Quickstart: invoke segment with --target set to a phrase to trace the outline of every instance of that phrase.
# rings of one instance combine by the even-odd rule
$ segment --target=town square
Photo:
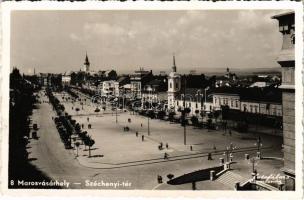
[[[294,191],[296,187],[295,80],[295,11],[287,10],[165,10],[83,11],[17,11],[12,14],[12,44],[10,77],[8,188],[13,189],[22,188],[33,189],[158,190]],[[36,28],[40,21],[44,22],[41,28]],[[28,32],[27,39],[20,35]]]

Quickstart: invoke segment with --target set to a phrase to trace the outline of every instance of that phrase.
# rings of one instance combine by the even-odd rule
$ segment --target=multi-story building
[[[115,97],[119,96],[119,82],[111,80],[109,81],[103,81],[99,88],[101,90],[100,94],[108,97],[111,96],[117,96]]]
[[[165,76],[155,76],[153,80],[147,83],[146,84],[143,89],[142,94],[142,105],[143,107],[146,103],[151,104],[156,104],[156,103],[164,105],[167,100],[168,96],[167,95],[167,88],[168,90],[167,83],[167,77]]]
[[[136,71],[135,72],[135,73],[130,76],[131,91],[133,99],[141,99],[142,97],[142,92],[144,85],[153,79],[152,69],[151,71],[146,71],[141,68],[140,70]]]
[[[283,118],[283,125],[284,167],[282,170],[285,175],[285,190],[295,190],[295,77],[294,73],[295,67],[295,12],[288,12],[271,17],[279,21],[279,30],[283,36],[282,47],[277,59],[277,61],[280,65],[282,69],[282,83],[280,87],[282,90]]]

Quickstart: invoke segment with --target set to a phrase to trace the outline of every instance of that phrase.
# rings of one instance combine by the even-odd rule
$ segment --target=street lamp
[[[116,112],[116,123],[118,123],[117,109],[117,105],[118,99],[117,96],[114,100],[116,105],[116,110],[115,108]]]
[[[261,157],[261,151],[262,143],[260,135],[257,139],[256,143],[253,145],[257,146],[257,158],[260,159],[261,159],[262,155]]]
[[[229,143],[231,144],[225,148],[227,149],[225,150],[223,155],[226,155],[226,163],[230,162],[229,161],[229,156],[232,157],[233,150],[237,149],[236,148],[235,144],[234,146],[233,143]]]
[[[253,180],[254,182],[257,178],[257,170],[255,169],[255,165],[257,165],[258,159],[256,157],[252,157],[252,159],[251,157],[249,161],[250,163],[248,164],[252,164],[252,174]]]

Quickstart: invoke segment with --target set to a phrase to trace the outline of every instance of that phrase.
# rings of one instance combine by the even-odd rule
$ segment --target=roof
[[[219,94],[236,95],[240,96],[240,100],[243,101],[250,101],[267,102],[271,102],[282,103],[282,92],[280,89],[272,87],[256,88],[236,88],[226,87],[222,87],[220,88],[216,88],[216,90],[212,93],[215,94]]]
[[[288,16],[296,14],[293,12],[295,11],[288,11],[290,12],[286,12],[275,15],[270,18],[274,19],[277,19]]]
[[[117,81],[118,83],[119,81],[119,83],[124,81],[130,78],[126,76],[122,76],[118,78]]]
[[[154,79],[152,80],[145,84],[148,85],[160,85],[162,81],[157,79]]]

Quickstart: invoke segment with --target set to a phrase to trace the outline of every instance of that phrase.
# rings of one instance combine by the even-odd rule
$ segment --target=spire
[[[85,67],[84,71],[89,72],[90,71],[89,67],[90,69],[90,64],[87,53],[86,51],[85,63],[84,64],[84,69]]]
[[[172,68],[173,72],[176,72],[177,69],[176,68],[175,58],[175,54],[173,54],[173,64]]]
[[[87,53],[86,51],[85,63],[83,64],[87,65],[90,65]]]

